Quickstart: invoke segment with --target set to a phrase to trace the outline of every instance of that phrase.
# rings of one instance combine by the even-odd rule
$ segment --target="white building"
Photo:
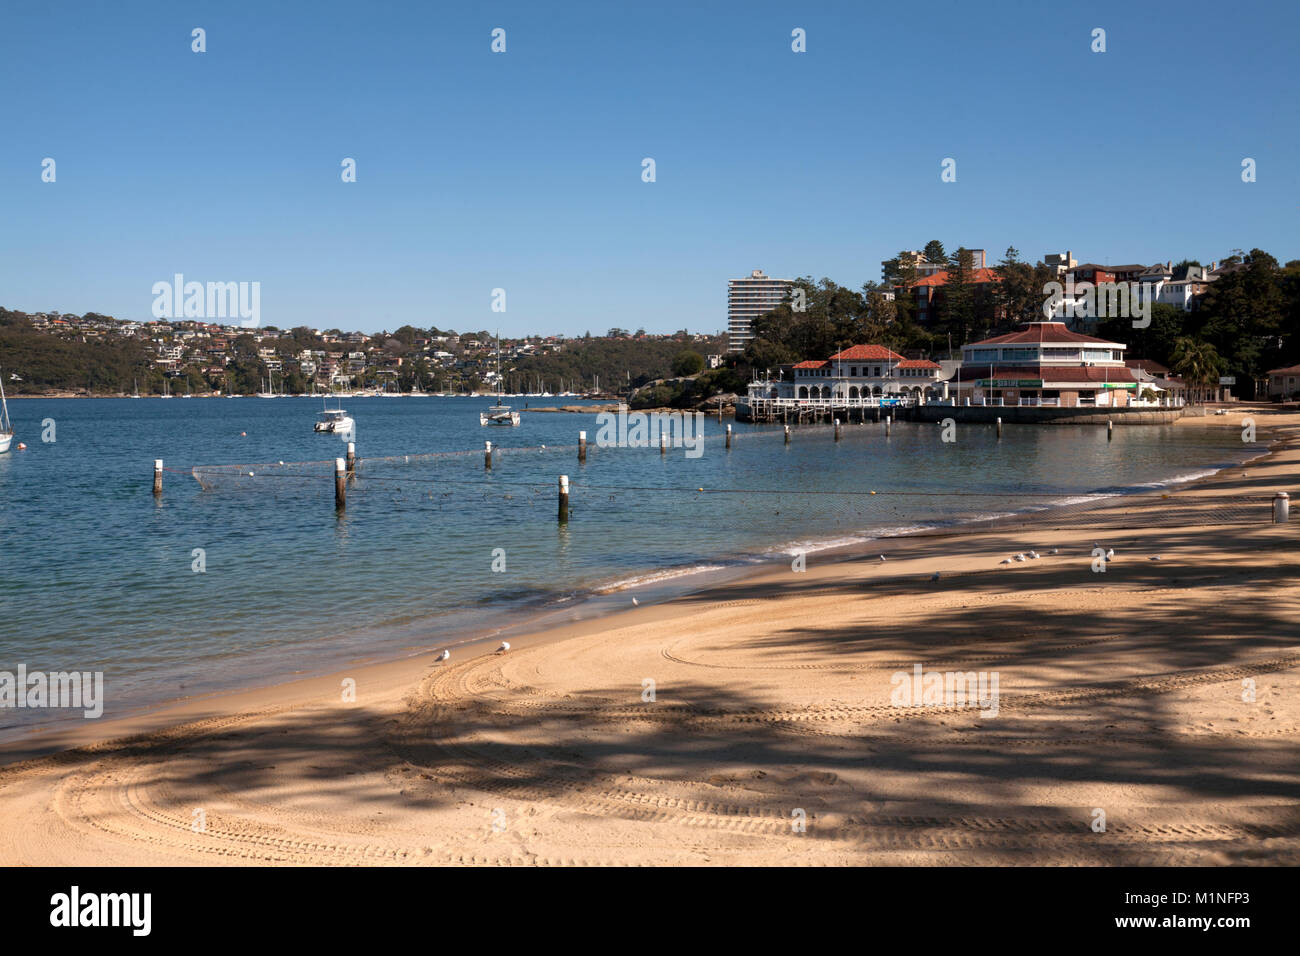
[[[742,352],[754,337],[752,326],[753,320],[771,311],[785,301],[793,284],[791,280],[770,278],[760,270],[753,270],[748,278],[728,279],[728,352]]]

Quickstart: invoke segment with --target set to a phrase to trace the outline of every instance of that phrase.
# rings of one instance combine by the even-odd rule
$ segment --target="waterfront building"
[[[757,418],[779,416],[786,410],[818,410],[830,412],[893,405],[923,404],[941,397],[941,365],[925,359],[909,359],[881,345],[855,345],[823,359],[803,361],[791,367],[788,375],[775,379],[760,377],[749,384],[746,404]]]
[[[1142,380],[1135,369],[1125,365],[1125,345],[1071,331],[1062,322],[1038,321],[1023,324],[1014,332],[962,346],[962,363],[948,387],[956,404],[1085,407],[1124,407],[1141,404],[1162,405],[1173,401],[1158,383]]]

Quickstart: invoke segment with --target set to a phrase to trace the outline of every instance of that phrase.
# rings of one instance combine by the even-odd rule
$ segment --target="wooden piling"
[[[1289,494],[1285,492],[1279,492],[1275,494],[1273,502],[1273,523],[1287,523],[1289,520]]]
[[[661,456],[666,455],[667,445],[665,434],[661,426],[659,437],[659,447]]]
[[[728,423],[726,426],[725,443],[726,450],[730,450],[732,445],[732,426]]]
[[[163,459],[158,459],[154,461],[152,493],[156,496],[162,495]]]
[[[587,458],[587,435],[586,431],[580,431],[579,435],[578,452],[578,459],[579,463],[585,463]]]
[[[485,441],[485,470],[492,470],[492,443],[489,441]]]
[[[569,515],[569,479],[567,475],[559,475],[558,498],[558,519],[560,523],[567,523]]]
[[[841,438],[841,426],[840,419],[836,418],[834,420],[834,439],[837,443]]]
[[[346,460],[346,470],[349,475],[354,475],[356,459],[355,450],[355,442],[348,442]]]
[[[335,495],[336,511],[344,511],[346,507],[346,461],[342,458],[336,458],[335,485]]]
[[[890,437],[892,429],[892,416],[887,416],[885,420],[885,433],[887,438]]]
[[[786,445],[790,444],[791,438],[791,434],[790,427],[787,423],[784,427],[784,442]]]
[[[996,434],[999,439],[1002,437],[1002,421],[1001,417],[997,417],[996,422]]]
[[[1107,435],[1108,441],[1113,440],[1113,420],[1109,419],[1107,421]]]

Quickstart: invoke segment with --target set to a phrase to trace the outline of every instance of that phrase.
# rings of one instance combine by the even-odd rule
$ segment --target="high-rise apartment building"
[[[770,278],[760,270],[754,270],[748,278],[728,279],[728,352],[742,352],[753,338],[752,323],[754,319],[773,310],[785,300],[793,284],[791,280]]]

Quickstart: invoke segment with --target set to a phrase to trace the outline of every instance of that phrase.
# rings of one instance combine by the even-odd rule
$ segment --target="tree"
[[[679,377],[687,377],[696,375],[704,369],[705,359],[697,352],[690,350],[683,350],[677,354],[673,360],[671,369],[674,376]]]
[[[949,260],[945,252],[944,245],[938,240],[932,240],[927,242],[924,248],[923,253],[927,262],[936,264],[945,263]]]
[[[1229,370],[1239,379],[1236,388],[1243,397],[1253,397],[1255,381],[1262,376],[1271,360],[1281,356],[1275,342],[1282,332],[1286,305],[1283,290],[1283,276],[1276,260],[1263,250],[1254,249],[1242,257],[1238,268],[1225,272],[1209,286],[1194,317],[1197,337],[1213,345]]]
[[[1223,362],[1212,344],[1185,336],[1176,339],[1172,360],[1172,371],[1183,378],[1192,388],[1195,399],[1204,399],[1216,384],[1222,372]]]

